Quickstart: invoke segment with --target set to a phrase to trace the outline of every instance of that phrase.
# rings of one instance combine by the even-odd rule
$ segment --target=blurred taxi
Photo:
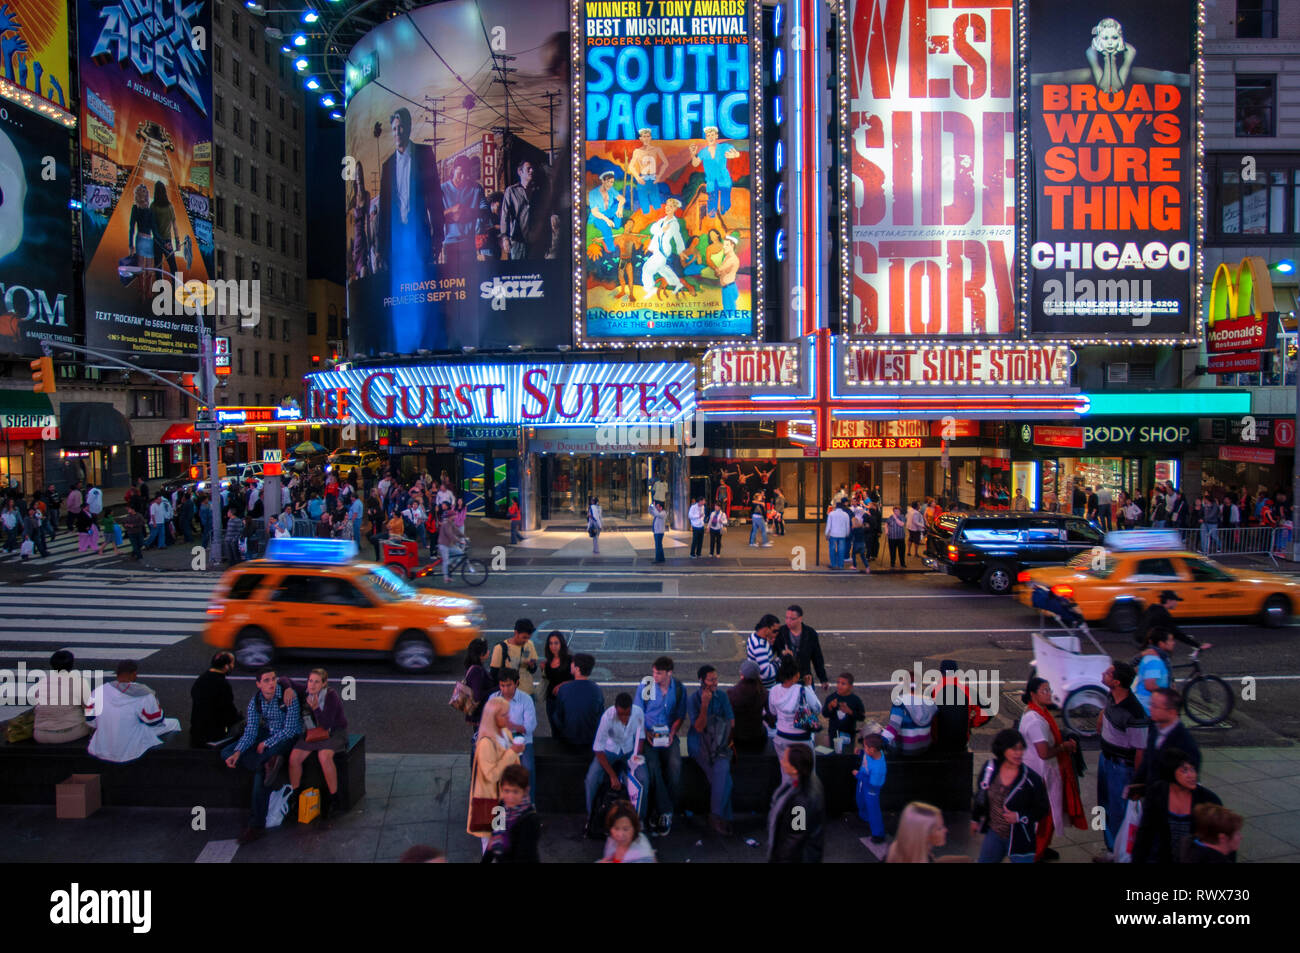
[[[351,540],[271,539],[266,558],[239,563],[224,574],[208,607],[204,641],[217,648],[232,650],[240,666],[251,669],[269,664],[277,653],[306,653],[316,657],[338,654],[384,655],[405,672],[426,672],[437,659],[460,654],[479,635],[485,619],[479,602],[437,590],[418,590],[383,566],[351,561],[358,551]]]
[[[1017,575],[1016,598],[1031,607],[1033,586],[1044,586],[1057,595],[1074,600],[1087,622],[1104,622],[1112,629],[1124,632],[1136,631],[1147,608],[1159,601],[1160,593],[1169,589],[1181,598],[1171,611],[1175,618],[1255,618],[1268,627],[1284,625],[1300,604],[1300,581],[1290,576],[1248,569],[1230,569],[1185,548],[1178,533],[1152,530],[1108,533],[1103,547],[1081,553],[1064,566],[1027,570]]]
[[[327,467],[327,472],[333,472],[337,479],[346,480],[353,469],[359,468],[370,471],[371,474],[377,474],[382,466],[382,459],[378,453],[366,451],[358,452],[345,452],[335,454],[331,459],[331,463]]]

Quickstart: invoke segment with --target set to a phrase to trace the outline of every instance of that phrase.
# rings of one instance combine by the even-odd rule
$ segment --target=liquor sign
[[[794,387],[798,385],[800,376],[800,346],[791,344],[767,344],[759,345],[724,346],[711,348],[705,353],[702,368],[703,389],[752,389]]]
[[[1276,460],[1276,451],[1271,449],[1231,446],[1219,446],[1218,451],[1218,459],[1222,461],[1264,464],[1274,464]]]
[[[1234,269],[1224,262],[1217,266],[1212,283],[1207,324],[1207,351],[1212,355],[1228,352],[1255,351],[1276,346],[1278,316],[1274,293],[1267,264],[1261,257],[1249,256],[1242,259]]]
[[[215,347],[215,368],[230,368],[231,364],[230,345],[230,338],[227,336],[214,337]]]
[[[1014,8],[1008,0],[963,0],[954,3],[893,0],[847,0],[848,33],[841,83],[841,110],[852,181],[843,192],[841,218],[850,232],[843,238],[854,259],[846,283],[844,324],[853,335],[901,337],[1010,334],[1014,327],[1016,242],[1016,106]]]
[[[388,366],[335,370],[306,375],[311,421],[330,424],[346,417],[361,424],[415,425],[526,425],[536,427],[576,426],[641,422],[671,422],[692,417],[696,410],[695,368],[691,363],[630,363],[456,365],[452,364]]]
[[[848,386],[872,387],[895,386],[901,384],[928,387],[979,386],[992,385],[1022,387],[1062,387],[1069,384],[1070,353],[1067,347],[1060,345],[1034,346],[978,346],[890,347],[870,345],[850,345],[844,349],[845,356],[844,371]]]

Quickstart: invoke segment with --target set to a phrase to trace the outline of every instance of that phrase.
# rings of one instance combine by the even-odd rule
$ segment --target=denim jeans
[[[1125,816],[1127,804],[1122,795],[1125,787],[1131,783],[1134,767],[1102,753],[1099,763],[1097,786],[1097,802],[1105,809],[1105,824],[1104,835],[1107,848],[1113,850],[1116,837]]]
[[[248,749],[242,753],[235,767],[250,770],[253,774],[252,802],[248,824],[249,828],[260,829],[265,828],[270,792],[264,781],[264,767],[267,761],[276,756],[287,757],[292,750],[297,738],[289,738],[259,753],[256,746],[266,739],[260,735],[258,740]],[[236,751],[237,740],[222,749],[221,756],[224,761]]]
[[[828,537],[828,546],[830,565],[832,569],[840,569],[844,568],[845,562],[847,537]]]
[[[752,519],[752,525],[749,543],[753,546],[761,535],[761,543],[765,545],[769,540],[766,524],[766,520],[761,516],[754,516]]]
[[[698,557],[702,554],[705,527],[702,526],[698,527],[692,527],[692,539],[690,551],[690,555]]]
[[[663,533],[654,533],[655,549],[655,557],[654,562],[659,563],[665,562],[665,555],[663,547]]]
[[[607,777],[604,770],[597,759],[593,758],[584,782],[586,813],[590,815],[593,802],[602,782]],[[625,779],[628,769],[627,760],[631,753],[620,753],[606,750],[603,753],[610,766],[621,779]],[[644,790],[647,786],[647,773],[645,764],[640,764],[634,774]],[[640,816],[645,817],[645,810],[649,797],[642,797]]]
[[[650,745],[649,739],[643,744],[642,752],[646,759],[646,768],[649,785],[647,800],[653,799],[656,807],[656,814],[673,813],[678,794],[681,771],[681,755],[678,741],[675,737],[667,747],[655,748]]]
[[[1217,523],[1202,523],[1200,529],[1201,547],[1201,551],[1207,555],[1211,552],[1210,543],[1212,541],[1216,550],[1221,550],[1222,548],[1218,533],[1219,527]]]
[[[710,539],[710,556],[722,554],[722,530],[709,529]]]
[[[692,758],[699,766],[709,780],[710,790],[710,813],[729,821],[733,818],[732,803],[732,794],[731,761],[729,756],[720,757],[712,761],[708,760],[702,745],[702,736],[693,733],[688,736],[688,750]]]
[[[516,544],[522,541],[523,537],[521,531],[522,523],[522,519],[513,519],[510,521],[511,539],[511,544]]]
[[[145,543],[145,549],[156,545],[160,549],[166,548],[165,523],[160,523],[154,525],[151,529],[148,538]]]
[[[1033,851],[1023,854],[1008,854],[1010,845],[1008,839],[1003,838],[990,829],[985,835],[978,858],[976,863],[1000,863],[1004,857],[1008,857],[1012,863],[1032,863],[1034,859]]]

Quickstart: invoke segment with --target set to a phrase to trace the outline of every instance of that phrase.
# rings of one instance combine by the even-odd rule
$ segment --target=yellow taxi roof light
[[[1149,530],[1136,530],[1114,531],[1106,533],[1102,541],[1106,548],[1117,551],[1166,550],[1183,550],[1185,546],[1181,536],[1177,531]]]

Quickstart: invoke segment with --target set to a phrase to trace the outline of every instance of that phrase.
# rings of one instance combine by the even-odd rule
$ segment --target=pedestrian
[[[199,676],[191,686],[190,693],[192,701],[190,739],[190,748],[205,748],[229,740],[232,729],[238,724],[240,717],[228,678],[236,666],[233,654],[223,651],[215,654],[210,661],[209,668]]]
[[[635,700],[636,707],[642,711],[645,728],[645,743],[642,748],[649,784],[647,799],[652,800],[656,808],[653,814],[641,811],[651,819],[647,826],[651,836],[665,836],[670,832],[676,803],[680,793],[681,760],[678,735],[687,713],[686,690],[673,674],[674,663],[671,657],[661,656],[652,663],[652,674],[642,679]]]
[[[145,520],[138,510],[128,508],[122,519],[122,528],[132,547],[132,559],[136,561],[142,560],[142,549],[145,532]]]
[[[1207,490],[1204,496],[1201,512],[1201,524],[1200,528],[1201,544],[1201,552],[1207,555],[1222,550],[1219,535],[1219,526],[1222,516],[1222,508]]]
[[[886,522],[886,532],[890,556],[890,569],[906,568],[905,555],[906,524],[899,506],[895,506]]]
[[[520,674],[520,687],[525,694],[532,694],[534,686],[534,675],[538,670],[538,654],[531,638],[535,630],[534,624],[528,618],[521,618],[515,621],[511,636],[494,646],[488,662],[489,677],[494,682],[499,679],[504,669],[512,669]]]
[[[853,510],[850,527],[851,531],[851,552],[849,562],[849,568],[857,568],[858,558],[862,559],[862,567],[858,572],[869,575],[870,569],[867,554],[867,539],[866,508],[859,506]]]
[[[477,637],[468,644],[464,661],[464,672],[460,681],[470,690],[473,700],[473,707],[465,713],[466,722],[472,726],[471,742],[476,741],[478,727],[484,703],[493,691],[488,672],[484,664],[484,657],[488,648],[486,641]]]
[[[688,512],[688,517],[692,531],[692,539],[689,557],[693,559],[702,555],[703,542],[706,525],[706,511],[704,497],[700,496],[694,501]]]
[[[666,529],[666,513],[662,503],[657,500],[651,504],[652,531],[655,548],[654,563],[659,564],[666,563],[663,545],[663,539]]]
[[[868,500],[863,518],[865,533],[865,550],[868,563],[875,560],[879,555],[880,550],[881,520],[879,507],[874,500]]]
[[[517,497],[512,496],[508,513],[510,523],[511,539],[510,541],[512,545],[520,543],[523,539],[522,532],[522,514],[519,506]]]
[[[1132,782],[1134,770],[1143,754],[1151,724],[1147,712],[1129,689],[1136,677],[1133,667],[1127,663],[1115,660],[1101,678],[1111,696],[1098,723],[1100,747],[1097,784],[1097,802],[1105,811],[1104,839],[1107,852],[1094,858],[1098,863],[1112,860],[1115,841],[1126,812],[1125,791]]]
[[[560,735],[556,725],[555,714],[558,693],[561,686],[574,678],[572,671],[572,657],[562,633],[556,630],[548,634],[543,653],[544,699],[545,708],[552,736]]]
[[[726,691],[734,716],[733,745],[737,753],[760,754],[766,750],[769,739],[765,715],[767,708],[767,691],[761,682],[758,665],[746,659],[740,666],[740,680]]]
[[[749,542],[750,547],[769,547],[773,545],[769,539],[766,520],[766,507],[763,501],[763,491],[756,491],[751,499],[751,532]]]
[[[942,812],[936,807],[925,802],[915,801],[906,805],[900,817],[898,828],[886,858],[886,863],[934,863],[933,850],[946,844],[948,832],[943,820]]]
[[[22,521],[23,530],[27,538],[33,542],[34,549],[39,551],[41,557],[49,557],[46,539],[45,514],[39,503],[33,502]]]
[[[316,754],[326,789],[320,792],[319,828],[329,830],[331,813],[340,806],[338,799],[338,770],[335,760],[337,755],[346,753],[348,746],[348,725],[340,694],[329,687],[327,670],[318,667],[312,669],[304,685],[282,677],[281,684],[288,685],[303,702],[302,712],[305,734],[298,739],[290,753],[288,765],[289,783],[293,789],[290,803],[295,803],[300,792],[303,765],[312,753]]]
[[[569,751],[586,754],[592,751],[597,731],[605,709],[603,692],[597,683],[590,680],[595,664],[594,657],[586,653],[575,653],[572,658],[571,667],[572,680],[559,686],[557,693],[553,719],[553,734]]]
[[[1204,864],[1234,863],[1241,842],[1243,822],[1242,816],[1222,806],[1207,802],[1196,805],[1193,810],[1193,837],[1190,842],[1185,842],[1181,859],[1183,863]]]
[[[1014,729],[1003,729],[994,737],[991,748],[992,756],[983,767],[973,803],[971,833],[985,833],[977,863],[998,863],[1006,856],[1013,863],[1033,863],[1036,849],[1036,828],[1041,820],[1050,816],[1051,810],[1046,784],[1042,777],[1025,763],[1027,746],[1024,737]]]
[[[1159,688],[1153,692],[1149,712],[1153,728],[1148,732],[1145,747],[1133,774],[1133,782],[1123,795],[1127,799],[1140,794],[1142,787],[1159,780],[1159,753],[1167,748],[1181,750],[1189,755],[1199,770],[1201,758],[1199,745],[1180,717],[1182,697],[1174,688]]]
[[[851,518],[847,508],[842,501],[832,505],[827,514],[826,521],[825,535],[828,540],[828,552],[830,563],[830,570],[835,571],[843,568],[848,551],[848,545],[851,532]]]
[[[969,690],[957,675],[957,663],[949,658],[940,662],[939,671],[942,679],[926,693],[929,701],[937,707],[932,724],[932,751],[953,753],[966,751],[969,743],[971,729],[982,725],[989,721],[991,716],[983,712],[980,706],[971,701]]]
[[[888,722],[882,732],[885,741],[905,756],[921,755],[929,751],[933,738],[933,723],[938,707],[919,693],[914,680],[910,680],[907,693],[898,693],[891,706]]]
[[[81,739],[90,734],[91,729],[86,720],[87,703],[92,697],[90,683],[82,673],[76,671],[74,654],[67,650],[58,650],[51,655],[49,663],[49,675],[30,687],[28,698],[33,707],[33,741],[37,744],[60,744]]]
[[[865,707],[860,697],[853,693],[854,677],[851,672],[842,672],[837,678],[835,692],[827,697],[823,705],[822,714],[828,721],[828,741],[835,754],[852,752],[855,746],[858,726],[865,718]]]
[[[782,780],[773,797],[768,819],[768,850],[767,859],[769,863],[821,863],[824,846],[825,803],[822,784],[814,772],[814,760],[811,748],[796,746],[779,751]]]
[[[239,516],[237,511],[232,507],[227,512],[227,522],[225,530],[223,555],[227,565],[232,566],[238,564],[241,560],[240,544],[244,533],[244,522]]]
[[[444,585],[450,582],[450,570],[453,556],[462,556],[468,541],[460,534],[451,515],[451,504],[444,503],[438,516],[437,533],[435,538],[436,548],[440,558]]]
[[[1133,691],[1142,707],[1146,712],[1150,713],[1152,695],[1157,689],[1170,687],[1171,671],[1170,659],[1174,649],[1175,637],[1174,632],[1166,628],[1153,627],[1148,634],[1146,647],[1139,657],[1139,662],[1133,687]]]
[[[145,544],[145,548],[155,547],[163,550],[166,546],[166,506],[160,491],[155,496],[149,507],[149,537]],[[71,524],[73,520],[72,514],[69,512],[69,523]],[[69,531],[73,528],[70,524]]]
[[[642,745],[645,735],[644,716],[641,709],[634,706],[631,694],[621,691],[615,698],[614,704],[606,709],[600,718],[591,747],[594,756],[584,781],[586,814],[589,818],[604,775],[610,788],[616,791],[624,787],[622,777],[631,772],[644,792],[648,783]],[[649,797],[642,796],[639,813],[644,815]]]
[[[774,748],[778,754],[792,747],[806,747],[811,753],[814,749],[813,731],[803,717],[810,708],[815,715],[821,706],[814,693],[798,678],[798,668],[794,658],[788,654],[781,657],[777,674],[777,683],[769,690],[768,709],[776,718],[776,733],[772,739]]]
[[[70,514],[71,520],[75,527],[78,534],[78,552],[98,551],[98,529],[93,518],[84,504],[75,515]]]
[[[501,805],[504,809],[499,826],[494,825],[483,856],[482,863],[540,863],[539,848],[541,823],[530,797],[531,772],[521,764],[509,765],[502,771],[499,788]]]
[[[598,538],[603,529],[603,522],[601,516],[601,509],[597,497],[593,496],[589,498],[586,530],[592,540],[593,548],[593,554],[599,554],[599,547]]]
[[[493,823],[500,800],[500,781],[505,768],[518,764],[525,745],[509,730],[509,705],[503,698],[489,699],[484,705],[472,764],[467,833],[480,838],[483,852],[486,852],[488,840],[493,832]]]
[[[65,506],[68,532],[73,532],[76,527],[75,521],[83,506],[83,495],[80,488],[82,484],[78,481],[73,484],[65,500]]]
[[[753,632],[748,636],[746,644],[746,660],[753,663],[764,688],[770,690],[776,682],[778,665],[773,647],[781,622],[775,615],[765,614],[758,622]]]
[[[829,687],[819,636],[816,630],[803,622],[803,608],[796,603],[787,607],[784,624],[779,628],[772,649],[774,656],[791,655],[797,663],[800,679],[811,686],[814,670],[823,691],[827,691]]]
[[[253,792],[248,824],[239,837],[240,846],[249,843],[264,834],[271,785],[283,759],[292,749],[298,736],[303,733],[299,698],[294,691],[279,684],[275,670],[267,667],[258,671],[255,690],[246,708],[244,731],[240,738],[223,748],[221,756],[229,768],[241,767],[253,774]]]
[[[922,536],[925,529],[925,522],[916,502],[913,502],[906,517],[906,524],[908,539],[908,554],[913,555],[919,559],[921,555]]]
[[[628,801],[620,800],[610,810],[605,819],[607,834],[603,855],[599,863],[656,863],[655,853],[641,827],[637,812]]]
[[[774,490],[774,498],[772,504],[772,509],[774,513],[773,521],[773,530],[775,535],[782,536],[786,535],[784,517],[784,512],[787,505],[787,500],[782,490],[779,487]]]
[[[883,845],[886,839],[880,796],[887,774],[887,765],[883,754],[884,740],[881,734],[873,732],[862,737],[863,751],[860,767],[853,772],[856,779],[856,800],[859,817],[869,825],[872,844]]]
[[[99,540],[98,549],[102,556],[105,543],[112,544],[113,554],[117,555],[123,542],[122,528],[118,522],[106,508],[99,519]]]
[[[1086,830],[1086,822],[1072,758],[1078,746],[1074,739],[1064,740],[1054,718],[1048,709],[1052,704],[1051,686],[1046,679],[1035,676],[1028,681],[1022,700],[1027,706],[1017,727],[1026,742],[1025,763],[1044,779],[1052,812],[1038,823],[1036,861],[1055,860],[1060,855],[1049,847],[1055,830],[1064,830],[1067,825]]]
[[[713,512],[709,516],[708,525],[710,540],[710,557],[720,556],[722,552],[722,537],[726,530],[728,520],[721,503],[715,503]]]
[[[52,482],[47,486],[46,501],[48,509],[46,523],[51,541],[57,537],[57,528],[59,524],[59,510],[62,503],[62,498]]]
[[[1096,506],[1098,523],[1103,532],[1109,532],[1114,529],[1112,517],[1112,494],[1107,486],[1098,486],[1096,494],[1097,502]]]
[[[710,797],[709,827],[722,836],[731,836],[732,804],[731,762],[733,750],[732,741],[735,725],[735,716],[727,694],[718,691],[719,680],[716,667],[705,664],[696,672],[701,687],[688,699],[686,717],[689,728],[687,740],[689,754],[702,770],[709,783]]]
[[[1192,838],[1194,812],[1199,805],[1208,804],[1223,806],[1219,797],[1199,782],[1197,765],[1188,753],[1175,748],[1166,747],[1159,754],[1160,780],[1147,786],[1142,801],[1142,813],[1133,847],[1132,862],[1136,864],[1166,864],[1180,861],[1183,855],[1184,842]]]
[[[6,552],[12,552],[18,548],[23,530],[19,513],[12,498],[5,501],[3,509],[0,513],[0,523],[5,533],[5,542],[4,547]]]
[[[206,549],[210,544],[212,539],[213,525],[211,496],[207,494],[201,494],[199,498],[198,515],[201,530],[200,545]],[[378,554],[375,562],[379,561]]]

